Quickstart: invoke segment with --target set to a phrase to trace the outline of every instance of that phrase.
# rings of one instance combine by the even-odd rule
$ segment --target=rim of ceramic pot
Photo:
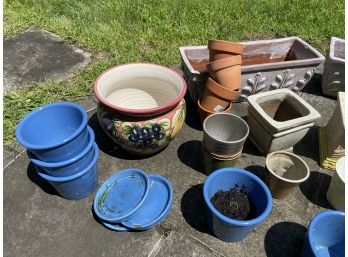
[[[242,54],[246,47],[243,43],[244,42],[233,42],[225,40],[220,40],[214,39],[212,40],[208,40],[208,49],[216,50],[225,52],[229,52],[237,54]],[[230,49],[232,48],[233,50]]]
[[[107,106],[115,110],[128,114],[140,115],[144,115],[159,114],[171,109],[177,105],[185,95],[187,90],[187,86],[186,82],[182,76],[177,72],[164,66],[156,64],[148,63],[136,62],[132,63],[117,65],[112,67],[100,74],[97,78],[94,84],[94,91],[98,100]],[[136,65],[143,65],[154,66],[165,70],[168,72],[173,74],[179,78],[182,84],[182,90],[177,98],[163,105],[154,108],[138,109],[133,109],[121,107],[113,104],[106,100],[99,92],[98,87],[98,83],[101,78],[111,71],[118,68],[128,66],[133,66]]]
[[[94,146],[95,140],[95,135],[91,127],[87,125],[87,129],[89,134],[89,142],[87,146],[77,155],[69,159],[63,161],[57,162],[46,162],[41,160],[28,150],[27,149],[27,154],[31,162],[38,166],[46,168],[60,168],[74,163],[78,161],[87,155],[91,150]]]
[[[232,56],[221,59],[208,63],[207,67],[210,72],[218,71],[224,69],[236,66],[243,64],[242,63],[241,55],[232,55]]]
[[[309,178],[310,174],[309,168],[307,164],[298,156],[292,153],[284,151],[276,151],[271,153],[266,156],[266,167],[267,169],[272,175],[281,180],[284,181],[291,183],[299,183],[303,182]],[[271,157],[276,155],[279,154],[288,155],[298,160],[303,164],[306,169],[306,174],[303,178],[296,180],[289,179],[282,177],[278,175],[271,169],[269,165],[269,161]]]
[[[209,175],[204,183],[203,188],[203,193],[205,202],[210,210],[219,218],[225,222],[233,225],[240,226],[250,226],[258,224],[267,218],[270,213],[272,209],[272,197],[270,192],[268,188],[264,182],[259,178],[255,175],[248,171],[242,169],[236,168],[222,168],[215,171]],[[252,179],[259,184],[265,193],[267,199],[267,203],[265,208],[263,212],[254,219],[246,220],[239,220],[230,218],[224,215],[217,210],[212,204],[208,195],[208,186],[212,179],[217,176],[221,175],[226,173],[230,173],[229,174],[233,173],[243,175],[248,177]]]
[[[215,113],[209,116],[204,120],[203,125],[203,131],[211,138],[215,140],[213,141],[217,141],[222,143],[231,144],[239,143],[245,141],[248,136],[250,132],[249,126],[248,126],[247,122],[243,120],[243,119],[236,115],[231,113],[221,112],[217,113]],[[247,128],[247,132],[246,132],[244,137],[238,140],[232,141],[219,140],[214,138],[215,137],[211,135],[206,128],[206,123],[209,122],[209,119],[213,119],[216,115],[225,115],[232,116],[241,122]]]
[[[314,228],[322,218],[324,218],[328,216],[330,216],[335,217],[333,216],[339,217],[343,216],[343,220],[345,217],[345,213],[340,211],[326,210],[327,211],[323,211],[315,215],[313,219],[310,222],[308,229],[308,239],[312,252],[315,253],[317,252],[317,247],[316,249],[315,244],[312,239],[315,233],[317,233],[318,232],[314,231]]]
[[[210,116],[214,114],[223,113],[225,113],[230,110],[232,106],[232,101],[228,106],[227,108],[226,106],[226,109],[220,112],[216,112],[210,111],[206,109],[201,105],[201,101],[203,97],[200,97],[197,102],[197,104],[201,110],[205,111],[205,112],[210,114]]]
[[[208,155],[217,160],[226,161],[234,160],[240,157],[242,153],[243,149],[243,146],[242,148],[239,152],[234,155],[230,156],[226,156],[218,155],[211,153],[207,150],[203,142],[202,143],[202,147],[203,149]]]
[[[40,166],[36,166],[40,169],[35,171],[38,173],[37,174],[42,178],[48,181],[55,182],[62,182],[62,183],[74,180],[86,174],[96,165],[97,165],[97,161],[99,154],[99,149],[96,143],[94,141],[93,147],[94,151],[94,155],[92,160],[85,169],[75,174],[67,176],[61,177],[57,177],[47,174]]]
[[[19,123],[16,128],[16,137],[20,144],[24,146],[29,149],[39,150],[48,149],[54,148],[68,143],[74,139],[86,128],[88,120],[88,115],[84,108],[79,105],[75,103],[69,102],[57,102],[53,103],[46,104],[35,109],[26,115]],[[30,142],[22,135],[24,127],[26,124],[26,122],[36,115],[40,115],[40,112],[43,111],[60,106],[67,107],[75,109],[80,113],[82,117],[81,119],[81,123],[77,129],[71,134],[66,138],[54,143],[39,144],[35,144]]]

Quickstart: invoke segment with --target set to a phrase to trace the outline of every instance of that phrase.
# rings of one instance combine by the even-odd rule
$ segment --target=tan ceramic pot
[[[265,179],[266,183],[270,190],[273,198],[279,199],[283,199],[285,198],[296,189],[299,184],[305,181],[309,178],[310,174],[309,168],[305,162],[301,158],[294,154],[288,152],[282,151],[277,151],[270,154],[266,157],[266,170]]]
[[[219,112],[224,110],[228,107],[232,100],[236,99],[240,95],[240,91],[238,90],[233,91],[226,88],[222,86],[211,78],[209,78],[206,83],[204,94],[201,101],[201,106],[205,109],[216,112]]]
[[[200,98],[197,102],[197,108],[200,118],[202,125],[204,121],[206,117],[207,117],[212,114],[217,113],[213,111],[210,111],[202,107],[201,102],[202,98]],[[230,103],[228,107],[224,110],[220,112],[229,112],[232,108],[232,103]]]
[[[208,42],[209,56],[209,61],[211,62],[228,57],[232,55],[240,55],[244,52],[245,46],[239,43],[235,43],[227,41],[219,40],[209,40]]]
[[[209,63],[207,67],[209,72],[210,76],[214,79],[222,86],[228,89],[232,90],[236,90],[240,89],[241,81],[241,57],[242,56],[238,55],[236,56],[232,56]]]

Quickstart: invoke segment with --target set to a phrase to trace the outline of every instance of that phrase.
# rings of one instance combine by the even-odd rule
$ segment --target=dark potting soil
[[[220,190],[211,198],[211,202],[215,208],[227,217],[239,220],[248,220],[253,218],[253,207],[249,200],[247,193],[243,192],[243,190],[239,190],[235,188],[233,188],[228,191],[224,191]]]

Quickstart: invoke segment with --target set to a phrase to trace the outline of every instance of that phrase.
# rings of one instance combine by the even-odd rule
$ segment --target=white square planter
[[[290,90],[288,89],[280,89],[250,96],[246,99],[249,103],[247,120],[250,130],[249,137],[254,144],[258,149],[263,154],[286,149],[291,147],[300,141],[314,124],[313,122],[321,116],[315,109],[299,96]]]
[[[337,92],[341,91],[345,92],[345,40],[334,37],[331,37],[330,50],[326,59],[324,67],[322,82],[322,91],[324,95],[332,96],[337,98]]]

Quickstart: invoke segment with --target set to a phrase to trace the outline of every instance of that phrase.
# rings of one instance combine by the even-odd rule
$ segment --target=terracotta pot
[[[211,62],[228,57],[232,55],[238,55],[242,54],[245,48],[243,44],[220,40],[209,40],[208,42],[209,56],[209,61]]]
[[[106,134],[125,151],[139,155],[147,155],[155,153],[165,148],[178,132],[181,128],[184,122],[186,114],[186,107],[184,97],[186,90],[186,84],[182,77],[177,73],[160,65],[136,63],[117,66],[110,69],[99,76],[95,82],[94,89],[96,95],[99,101],[97,111],[99,121]]]
[[[220,85],[231,90],[236,90],[240,89],[241,83],[241,57],[242,56],[238,55],[236,56],[232,56],[209,63],[207,67],[211,77],[215,79]]]
[[[217,112],[225,110],[229,105],[231,101],[239,97],[240,91],[238,90],[233,91],[226,88],[222,86],[215,81],[211,78],[210,77],[207,81],[206,86],[203,97],[202,98],[201,105],[203,108],[208,110]]]
[[[305,181],[309,178],[310,174],[309,168],[305,162],[301,158],[294,154],[288,152],[282,151],[277,151],[270,154],[266,157],[266,170],[265,179],[266,183],[270,190],[273,198],[282,199],[286,198],[289,194],[293,192],[299,184]]]
[[[316,49],[309,44],[298,37],[286,37],[286,38],[240,42],[246,47],[242,55],[242,66],[241,71],[242,75],[241,90],[241,95],[238,101],[245,101],[248,96],[285,87],[295,92],[300,92],[310,80],[316,67],[324,62],[325,57]],[[192,99],[195,104],[203,94],[206,81],[209,76],[207,69],[203,69],[205,64],[209,63],[209,49],[205,46],[184,46],[179,48],[182,61],[182,67],[185,79],[188,84],[189,92]]]
[[[207,110],[205,109],[201,106],[201,102],[202,98],[200,98],[197,102],[197,107],[201,122],[202,123],[204,122],[205,118],[212,114],[216,113],[217,112]],[[230,105],[224,110],[220,112],[229,112],[232,108],[232,103],[230,103]]]

